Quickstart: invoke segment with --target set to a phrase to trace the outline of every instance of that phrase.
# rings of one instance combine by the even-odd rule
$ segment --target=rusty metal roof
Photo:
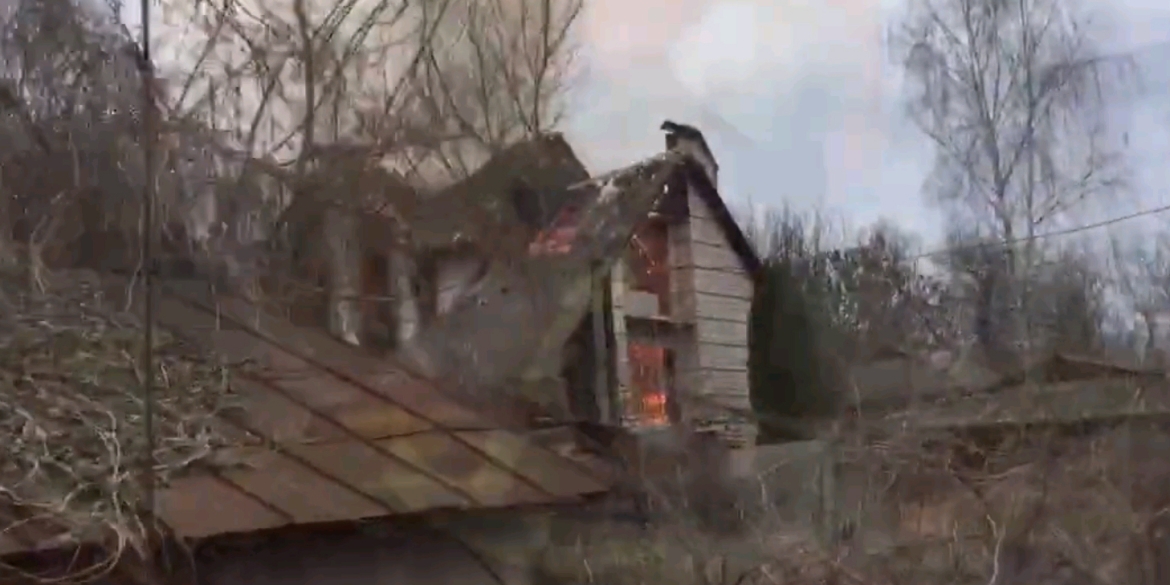
[[[203,283],[168,284],[159,305],[160,325],[196,338],[229,358],[253,360],[257,367],[240,376],[240,389],[248,400],[247,414],[230,420],[250,434],[270,438],[272,446],[243,446],[222,454],[219,460],[234,463],[232,470],[177,480],[161,494],[161,515],[178,536],[193,537],[267,529],[291,524],[342,521],[447,508],[482,508],[558,502],[607,489],[609,473],[597,461],[554,450],[528,439],[523,432],[503,429],[449,397],[442,390],[388,360],[368,356],[320,332],[301,328],[263,313],[241,299],[218,298],[213,305]]]
[[[614,470],[569,444],[552,445],[532,439],[526,431],[503,429],[445,394],[441,389],[388,360],[370,356],[323,333],[262,313],[242,298],[212,297],[205,282],[164,283],[157,310],[159,325],[212,350],[226,359],[251,363],[232,380],[245,402],[240,412],[222,414],[240,433],[240,445],[216,454],[214,466],[174,480],[159,492],[159,516],[177,537],[198,538],[257,531],[310,523],[348,521],[445,509],[472,509],[563,502],[608,489]],[[0,535],[0,554],[51,548],[64,543],[49,529],[26,535]]]

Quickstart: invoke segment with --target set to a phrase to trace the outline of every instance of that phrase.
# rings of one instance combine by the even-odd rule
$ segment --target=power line
[[[1077,234],[1147,216],[1170,212],[1170,205],[1164,205],[1073,227],[1035,235],[1005,240],[991,240],[942,248],[909,256],[901,261],[907,263],[947,255],[958,251],[1005,247],[1033,241]],[[846,255],[864,249],[866,245],[860,244],[855,246],[826,251],[805,258],[793,259],[800,266],[806,265],[810,262],[827,259],[835,255]],[[701,267],[705,270],[726,271],[718,267]],[[766,250],[759,253],[766,255]]]
[[[1170,211],[1170,204],[1158,207],[1139,211],[1128,214],[1074,227],[1036,235],[997,241],[980,242],[975,244],[955,246],[918,254],[907,258],[906,261],[911,262],[923,259],[946,255],[957,251],[996,247],[1005,247],[1037,240],[1065,236],[1101,228],[1146,216],[1159,214]]]

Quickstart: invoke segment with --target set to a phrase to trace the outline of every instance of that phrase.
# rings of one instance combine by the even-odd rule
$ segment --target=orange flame
[[[644,423],[650,425],[665,425],[669,423],[669,419],[667,411],[667,401],[665,392],[660,391],[645,392],[642,397],[642,414],[641,418]]]
[[[628,413],[638,420],[640,424],[653,426],[669,424],[669,418],[667,408],[667,397],[663,384],[665,369],[665,348],[631,342],[628,346],[629,361],[631,366],[631,384],[637,393],[634,403],[630,405],[635,412]]]

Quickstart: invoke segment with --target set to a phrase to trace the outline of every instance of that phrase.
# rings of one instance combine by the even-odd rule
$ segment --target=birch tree
[[[1144,359],[1154,355],[1158,338],[1157,324],[1160,317],[1170,311],[1170,236],[1143,234],[1132,239],[1112,238],[1113,272],[1117,279],[1118,287],[1129,307],[1140,319],[1144,328],[1142,346],[1134,348]]]
[[[980,225],[993,241],[999,241],[1011,285],[1013,306],[1028,302],[1028,277],[1037,257],[1036,234],[1122,191],[1127,175],[1122,152],[1113,140],[1106,114],[1108,103],[1124,86],[1129,61],[1104,55],[1092,31],[1093,20],[1073,4],[1051,0],[915,0],[897,35],[898,55],[910,81],[909,115],[934,146],[935,165],[926,189],[930,198],[964,223]],[[1012,327],[1017,343],[1027,341],[1025,318]]]

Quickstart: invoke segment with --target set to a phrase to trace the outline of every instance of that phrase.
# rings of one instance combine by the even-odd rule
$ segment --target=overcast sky
[[[927,246],[937,243],[943,228],[939,214],[927,204],[920,190],[932,158],[928,143],[903,116],[900,69],[890,63],[882,38],[907,0],[587,0],[581,26],[584,75],[576,88],[568,134],[592,172],[600,172],[652,154],[664,147],[659,125],[666,118],[702,128],[721,164],[720,188],[733,205],[794,206],[799,209],[819,208],[847,216],[854,224],[866,224],[885,217],[920,235]],[[1129,155],[1136,172],[1132,196],[1097,215],[1115,215],[1170,202],[1170,4],[1162,0],[1084,0],[1109,28],[1108,50],[1135,50],[1145,91],[1115,109],[1115,120],[1129,129]],[[128,2],[127,20],[136,22],[136,2]]]
[[[658,125],[666,117],[704,129],[722,166],[721,181],[725,196],[734,202],[824,208],[843,213],[859,224],[885,217],[923,235],[928,244],[940,237],[942,221],[921,196],[921,186],[931,160],[930,147],[902,115],[900,71],[889,63],[881,38],[905,0],[590,0],[584,27],[590,69],[570,131],[591,165],[599,169],[615,166],[662,147]],[[1145,92],[1117,109],[1117,121],[1130,126],[1130,154],[1136,169],[1133,198],[1107,210],[1110,215],[1170,201],[1170,29],[1170,3],[1160,0],[1092,0],[1086,5],[1110,20],[1110,50],[1138,49]]]

